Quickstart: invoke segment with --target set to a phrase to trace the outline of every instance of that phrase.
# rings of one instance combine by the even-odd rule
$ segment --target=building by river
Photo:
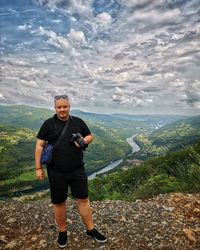
[[[129,159],[128,158],[127,163],[132,165],[135,166],[139,166],[144,162],[142,160],[138,159]]]

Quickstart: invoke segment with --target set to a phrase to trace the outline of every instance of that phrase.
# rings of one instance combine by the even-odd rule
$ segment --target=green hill
[[[125,171],[121,169],[120,171],[97,178],[90,181],[90,196],[92,200],[117,199],[131,201],[142,198],[149,198],[155,195],[162,193],[177,192],[196,193],[200,192],[200,139],[199,142],[193,145],[176,152],[167,153],[165,157],[156,157],[146,161],[138,167],[132,166],[128,162],[123,165],[129,169]]]
[[[135,156],[140,158],[145,159],[156,156],[165,155],[169,151],[176,151],[198,141],[200,138],[200,116],[196,116],[187,119],[181,120],[171,124],[165,126],[153,132],[149,135],[140,134],[136,138],[137,143],[141,146],[141,151]]]
[[[51,116],[52,116],[53,112],[49,109],[41,108],[37,108],[29,106],[23,105],[18,105],[6,106],[0,105],[0,110],[1,124],[4,124],[19,127],[25,128],[29,128],[33,130],[38,130],[44,120]]]
[[[22,172],[29,170],[33,164],[34,160],[34,151],[35,133],[29,129],[12,127],[10,126],[0,125],[0,180],[8,179],[19,176]]]
[[[196,116],[188,119],[181,120],[163,127],[149,134],[141,134],[136,137],[136,141],[140,146],[141,150],[127,157],[127,160],[122,163],[119,167],[112,170],[110,172],[95,179],[90,182],[91,187],[90,190],[92,199],[119,199],[132,200],[140,198],[147,198],[157,194],[169,192],[200,192],[200,116]],[[138,166],[133,164],[133,159],[139,159],[146,160]]]

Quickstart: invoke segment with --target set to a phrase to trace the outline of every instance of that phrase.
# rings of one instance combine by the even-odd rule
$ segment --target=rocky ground
[[[146,200],[138,200],[135,202],[111,201],[97,202],[92,202],[93,214],[96,226],[102,233],[106,234],[108,238],[108,242],[104,244],[100,244],[89,238],[85,235],[85,231],[76,209],[76,203],[72,200],[68,200],[68,228],[69,242],[66,249],[81,250],[96,250],[100,249],[125,250],[146,250],[151,249],[168,250],[175,249],[177,250],[200,249],[200,194],[193,195],[173,194],[168,194],[164,195],[160,195],[152,199]],[[4,249],[35,250],[39,249],[54,250],[59,249],[56,244],[57,232],[52,213],[52,206],[49,199],[25,202],[21,200],[16,201],[0,201],[0,249]]]

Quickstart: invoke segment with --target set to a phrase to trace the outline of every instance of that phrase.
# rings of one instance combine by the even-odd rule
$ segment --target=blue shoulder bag
[[[42,152],[41,159],[40,161],[42,165],[46,165],[50,163],[52,159],[54,151],[57,147],[64,135],[69,123],[70,119],[71,118],[69,118],[64,127],[59,137],[54,146],[48,143],[45,146]]]

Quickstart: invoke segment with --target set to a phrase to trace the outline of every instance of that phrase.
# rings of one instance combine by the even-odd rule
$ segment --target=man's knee
[[[54,208],[57,208],[65,206],[66,201],[65,203],[65,201],[60,203],[55,203],[53,204]]]
[[[85,205],[89,204],[89,198],[84,198],[86,199],[77,199],[78,206],[79,205]]]

